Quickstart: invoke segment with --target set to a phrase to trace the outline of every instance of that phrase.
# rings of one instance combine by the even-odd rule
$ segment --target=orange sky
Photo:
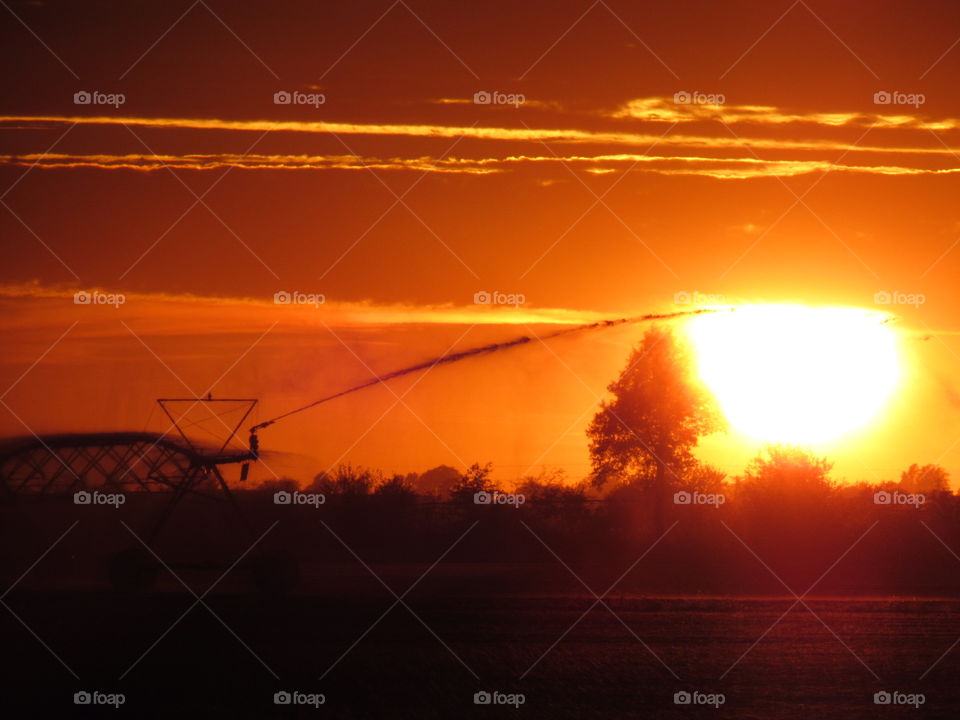
[[[545,324],[673,309],[677,292],[719,295],[729,302],[786,301],[874,308],[878,291],[924,295],[922,306],[894,306],[910,373],[887,416],[831,453],[841,477],[891,478],[912,462],[941,462],[960,478],[960,361],[956,191],[960,166],[960,106],[952,82],[960,66],[956,34],[960,11],[953,3],[889,3],[869,11],[826,3],[699,3],[638,7],[622,3],[491,3],[472,8],[437,2],[329,4],[321,8],[218,4],[177,7],[157,2],[82,10],[70,4],[13,2],[0,47],[6,67],[0,104],[0,225],[6,253],[0,276],[4,345],[0,431],[12,433],[145,427],[154,397],[203,392],[260,397],[262,419],[319,395],[446,351],[543,331]],[[638,330],[619,328],[430,372],[329,405],[264,432],[268,470],[303,475],[342,459],[401,471],[492,460],[503,478],[543,466],[562,466],[576,479],[588,469],[583,430],[605,386],[621,367]],[[750,451],[721,437],[708,440],[705,455],[738,472]],[[73,291],[98,288],[128,298],[120,309],[73,305]],[[474,293],[496,290],[525,296],[518,310],[473,305]],[[273,305],[278,290],[325,295],[321,308]],[[524,95],[523,106],[473,103],[480,90]],[[125,95],[122,106],[73,103],[78,91]],[[323,93],[318,105],[276,105],[275,92]],[[724,95],[720,106],[675,103],[682,92]],[[876,104],[878,91],[912,103]]]

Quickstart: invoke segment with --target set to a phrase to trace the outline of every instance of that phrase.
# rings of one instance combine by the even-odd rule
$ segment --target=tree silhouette
[[[431,495],[440,500],[448,500],[452,489],[461,477],[460,473],[455,469],[446,465],[440,465],[421,474],[413,480],[414,486],[418,493],[425,495]]]
[[[306,488],[310,492],[318,492],[329,496],[360,497],[369,495],[372,490],[377,483],[378,477],[374,471],[361,467],[355,467],[350,464],[340,464],[331,473],[323,472],[315,476],[312,483]]]
[[[908,469],[901,474],[900,486],[905,491],[911,493],[923,493],[930,494],[949,490],[949,475],[942,466],[929,464],[922,466],[913,463]]]
[[[373,494],[379,498],[397,500],[404,500],[416,497],[416,492],[412,482],[409,478],[399,474],[395,474],[377,485]]]
[[[771,488],[783,493],[794,493],[810,491],[818,491],[829,486],[828,476],[833,464],[825,458],[818,458],[805,448],[786,445],[770,445],[765,447],[763,452],[750,461],[746,469],[743,481],[745,485],[757,488]]]
[[[708,464],[699,463],[688,475],[685,479],[686,488],[690,491],[696,491],[704,493],[715,493],[723,491],[726,484],[726,473],[719,469]]]
[[[499,491],[489,476],[493,467],[490,462],[482,466],[478,463],[474,463],[461,475],[450,491],[450,500],[455,503],[466,504],[474,504],[474,494],[481,492],[494,492]]]
[[[590,447],[593,483],[599,487],[613,478],[625,483],[641,483],[653,490],[656,524],[662,527],[662,512],[669,485],[683,485],[686,476],[698,466],[692,452],[701,436],[720,428],[720,422],[710,398],[701,385],[692,379],[688,351],[669,330],[655,326],[646,332],[642,340],[632,352],[620,377],[607,388],[613,397],[603,402],[587,430]]]

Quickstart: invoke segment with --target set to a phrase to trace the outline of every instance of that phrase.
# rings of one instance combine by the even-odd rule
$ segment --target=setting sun
[[[855,308],[821,307],[771,304],[736,307],[733,311],[698,316],[690,321],[689,329],[700,377],[715,396],[726,419],[737,430],[760,441],[807,445],[828,441],[866,424],[879,413],[896,385],[900,372],[894,332],[884,323],[886,316]]]

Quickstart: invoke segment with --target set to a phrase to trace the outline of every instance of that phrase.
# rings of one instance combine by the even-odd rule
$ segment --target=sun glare
[[[731,427],[759,441],[807,445],[823,443],[866,424],[880,412],[896,385],[900,375],[895,333],[883,322],[887,316],[855,308],[821,307],[770,304],[739,306],[729,311],[700,315],[690,321],[689,332],[700,377],[713,394]]]

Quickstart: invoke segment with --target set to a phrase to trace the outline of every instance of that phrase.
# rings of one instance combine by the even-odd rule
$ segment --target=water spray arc
[[[702,309],[661,314],[649,314],[624,318],[610,319],[563,329],[541,335],[536,338],[524,335],[511,340],[477,347],[455,353],[444,355],[373,378],[363,383],[324,397],[250,427],[249,447],[252,458],[257,459],[259,451],[258,431],[288,417],[349,394],[410,374],[444,364],[450,364],[476,356],[489,354],[529,343],[535,339],[546,340],[576,333],[580,333],[622,325],[673,319],[719,311],[714,309]],[[244,464],[241,477],[245,479],[249,467]]]

